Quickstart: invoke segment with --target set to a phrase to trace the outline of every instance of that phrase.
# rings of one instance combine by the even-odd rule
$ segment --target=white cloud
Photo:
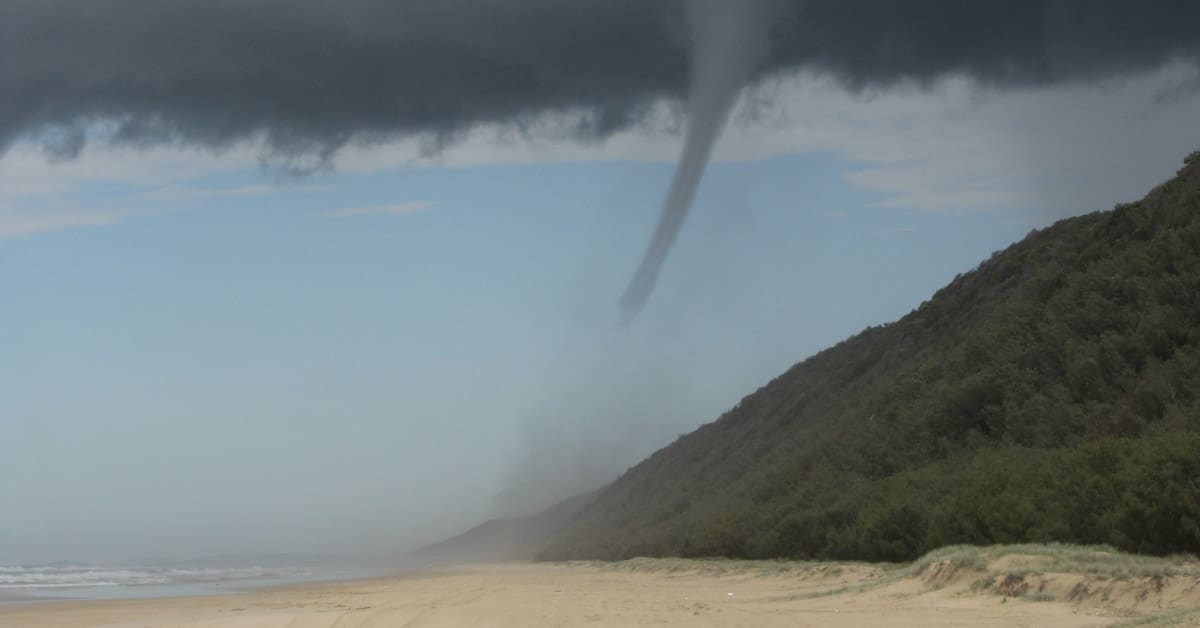
[[[134,211],[42,210],[33,211],[27,210],[16,210],[0,207],[0,243],[9,240],[26,237],[39,233],[74,228],[107,225],[147,212]]]
[[[303,191],[323,191],[331,189],[329,185],[297,184],[295,185],[250,185],[220,188],[211,188],[180,185],[168,186],[154,191],[150,196],[156,199],[165,200],[174,200],[204,198],[238,198],[266,196],[276,194]]]
[[[344,218],[368,215],[389,215],[408,214],[426,210],[431,206],[427,202],[409,202],[405,203],[382,205],[344,208],[315,214],[320,217],[337,218]]]
[[[791,154],[827,153],[846,162],[846,182],[882,194],[879,205],[937,212],[1016,211],[1058,217],[1111,207],[1116,202],[1137,198],[1174,172],[1182,157],[1200,146],[1200,90],[1177,89],[1200,80],[1200,68],[1175,64],[1138,77],[1036,88],[1001,90],[984,88],[963,77],[950,77],[925,90],[912,84],[851,95],[829,77],[801,73],[760,86],[744,96],[713,157],[717,161],[757,161]],[[361,172],[420,166],[445,167],[597,160],[633,160],[671,162],[677,157],[681,139],[674,109],[660,105],[648,126],[619,133],[605,141],[589,144],[545,139],[547,131],[569,125],[553,120],[519,135],[498,127],[480,127],[435,156],[423,155],[419,139],[366,148],[350,148],[337,159],[340,171]]]
[[[1174,173],[1184,155],[1200,146],[1200,92],[1189,92],[1168,100],[1156,95],[1163,89],[1200,75],[1196,67],[1172,66],[1150,75],[1104,82],[1007,91],[986,90],[963,79],[947,79],[926,92],[911,86],[855,98],[821,77],[794,77],[775,86],[771,119],[762,124],[745,123],[732,129],[718,153],[718,159],[755,159],[793,152],[826,151],[849,162],[846,181],[884,195],[879,205],[934,211],[1037,211],[1052,217],[1109,208],[1116,202],[1137,198]]]
[[[253,146],[240,146],[223,153],[174,147],[141,149],[90,144],[77,159],[61,161],[49,160],[39,146],[28,143],[18,143],[0,158],[0,202],[32,198],[51,199],[74,191],[87,184],[123,184],[151,189],[171,185],[178,185],[216,174],[241,171],[258,167],[259,160],[255,157]]]
[[[938,212],[1003,211],[1052,218],[1110,207],[1116,202],[1134,199],[1174,172],[1183,156],[1200,146],[1200,90],[1180,88],[1200,82],[1200,68],[1176,64],[1147,75],[1103,82],[1014,90],[989,90],[962,78],[948,78],[925,90],[912,85],[851,95],[826,76],[799,74],[757,87],[742,100],[713,157],[718,161],[754,161],[792,154],[823,153],[844,161],[846,182],[881,195],[878,205]],[[297,189],[287,185],[255,185],[214,189],[200,182],[216,174],[258,172],[266,178],[260,142],[246,142],[222,153],[168,146],[146,150],[92,144],[75,160],[51,163],[37,145],[17,144],[0,158],[0,234],[29,233],[119,220],[127,214],[108,212],[60,212],[34,217],[35,208],[73,206],[63,200],[91,184],[120,184],[140,191],[142,198],[167,203],[191,198],[256,196]],[[672,162],[681,146],[679,108],[660,104],[647,124],[590,144],[560,139],[573,120],[571,113],[545,117],[518,131],[500,126],[478,127],[434,154],[423,138],[348,147],[336,156],[333,175],[323,176],[321,188],[337,189],[339,173],[366,173],[408,168],[624,160]],[[425,207],[406,203],[335,210],[324,214],[332,217],[411,212]]]

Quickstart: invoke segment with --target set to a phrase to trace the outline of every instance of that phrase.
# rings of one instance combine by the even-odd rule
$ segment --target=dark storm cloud
[[[5,0],[0,3],[0,151],[22,135],[42,140],[56,157],[68,157],[84,146],[82,129],[95,121],[110,123],[115,141],[134,143],[187,143],[218,147],[260,132],[278,154],[328,157],[347,142],[422,133],[437,145],[478,123],[496,122],[520,125],[547,111],[578,111],[580,121],[567,132],[580,137],[601,137],[636,123],[655,99],[683,100],[687,92],[689,57],[682,1],[616,0],[341,0]],[[907,79],[926,80],[951,72],[964,72],[990,84],[1007,85],[1089,79],[1148,68],[1178,57],[1196,58],[1200,36],[1200,3],[1194,1],[864,0],[761,0],[771,16],[769,48],[757,69],[758,78],[803,67],[832,72],[853,88]]]
[[[682,48],[669,39],[674,6],[624,2],[569,3],[556,1],[443,2],[207,0],[19,1],[0,4],[0,143],[53,126],[73,127],[99,119],[117,123],[116,140],[136,142],[180,141],[219,146],[261,131],[280,152],[327,152],[350,140],[421,132],[443,137],[480,122],[518,122],[545,111],[578,108],[586,114],[574,132],[598,137],[630,124],[649,100],[682,92],[688,64]]]
[[[855,88],[905,78],[925,81],[950,73],[962,73],[992,85],[1006,86],[1095,79],[1152,68],[1176,58],[1196,59],[1200,54],[1200,4],[1189,0],[1169,0],[1138,2],[1119,0],[920,0],[901,2],[882,0],[803,2],[804,10],[789,12],[789,23],[778,28],[772,67],[808,65],[830,71]]]

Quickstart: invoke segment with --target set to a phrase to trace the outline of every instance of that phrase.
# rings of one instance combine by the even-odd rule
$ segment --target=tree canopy
[[[906,560],[945,544],[1044,541],[1109,544],[1125,550],[1153,553],[1200,552],[1200,153],[1189,154],[1182,171],[1138,202],[1062,221],[1033,233],[957,278],[900,321],[868,329],[792,367],[714,421],[683,437],[628,471],[562,528],[542,554],[544,558],[621,558],[650,555]]]

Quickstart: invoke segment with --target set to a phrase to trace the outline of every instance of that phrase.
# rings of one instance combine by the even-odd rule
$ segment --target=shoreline
[[[1006,555],[980,567],[943,559],[905,566],[846,563],[799,563],[642,559],[613,563],[509,563],[429,569],[397,574],[336,581],[288,583],[221,595],[109,600],[53,600],[0,606],[0,624],[37,628],[81,626],[159,626],[269,628],[296,625],[310,627],[424,625],[432,626],[625,625],[656,623],[696,626],[1014,626],[1105,626],[1167,612],[1200,624],[1200,577],[1190,572],[1165,579],[1155,575],[1110,578],[1095,573],[1036,571],[1040,556]]]
[[[294,576],[236,578],[209,580],[185,580],[157,583],[115,583],[104,585],[85,585],[63,584],[43,586],[16,587],[9,589],[0,589],[0,608],[13,604],[34,604],[54,602],[87,602],[91,601],[112,602],[127,600],[138,600],[228,596],[297,586],[330,584],[347,581],[399,576],[409,569],[401,567],[385,569],[373,568],[342,569],[332,572]]]

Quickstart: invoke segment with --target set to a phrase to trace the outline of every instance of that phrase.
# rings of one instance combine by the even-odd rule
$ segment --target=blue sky
[[[293,179],[259,162],[252,145],[219,154],[98,147],[68,163],[48,161],[31,138],[0,158],[0,421],[0,562],[276,551],[399,551],[459,530],[491,514],[518,511],[603,482],[678,435],[710,420],[797,361],[866,327],[900,318],[960,272],[1049,221],[1139,197],[1198,146],[1195,99],[1157,104],[1139,82],[994,94],[949,80],[929,92],[899,90],[863,100],[808,80],[787,100],[804,114],[772,125],[736,117],[645,312],[629,326],[620,326],[617,301],[646,244],[671,174],[679,139],[671,130],[629,132],[600,144],[496,140],[488,129],[429,159],[403,144],[350,150],[328,171]],[[1142,80],[1169,85],[1179,68]],[[1100,93],[1109,106],[1084,108]]]

